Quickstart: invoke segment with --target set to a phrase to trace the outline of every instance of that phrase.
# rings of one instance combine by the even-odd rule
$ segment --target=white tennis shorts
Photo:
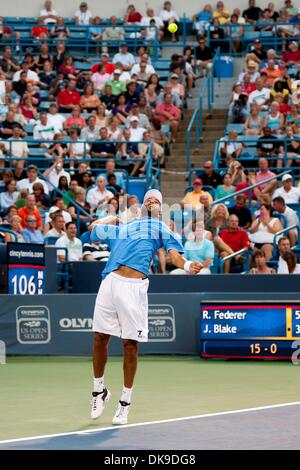
[[[140,342],[148,342],[148,298],[147,294],[149,283],[149,279],[137,279],[124,277],[112,272],[102,282],[96,300],[94,312],[93,325],[93,331],[119,337],[123,339],[131,339]]]

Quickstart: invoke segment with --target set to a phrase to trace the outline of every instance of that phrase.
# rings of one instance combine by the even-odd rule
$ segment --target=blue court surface
[[[0,450],[9,449],[38,450],[68,450],[72,449],[89,450],[154,450],[167,449],[171,450],[256,449],[300,450],[300,402],[294,402],[256,408],[244,409],[154,422],[135,424],[119,427],[113,427],[61,434],[35,437],[31,438],[0,441]]]

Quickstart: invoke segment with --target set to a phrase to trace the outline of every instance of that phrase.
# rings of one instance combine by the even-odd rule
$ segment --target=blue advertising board
[[[8,280],[8,293],[16,295],[27,295],[44,294],[45,284],[45,249],[44,245],[24,243],[8,243],[7,250],[7,262],[8,268],[7,272]]]

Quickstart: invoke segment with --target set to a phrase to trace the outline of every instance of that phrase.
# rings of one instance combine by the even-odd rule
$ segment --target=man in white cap
[[[143,135],[146,130],[145,128],[139,126],[139,117],[135,115],[133,115],[129,117],[130,129],[131,132],[130,139],[131,142],[139,142],[143,140]]]
[[[291,174],[284,174],[281,179],[282,183],[282,187],[279,188],[274,191],[272,198],[273,200],[278,197],[282,197],[284,200],[286,204],[297,203],[299,202],[300,198],[300,188],[296,187],[293,186],[293,180]]]
[[[104,371],[108,356],[108,345],[111,335],[121,338],[123,343],[124,357],[124,385],[118,407],[112,422],[117,425],[127,424],[134,379],[138,362],[138,342],[148,342],[148,304],[147,293],[149,281],[148,275],[151,262],[158,249],[163,248],[169,253],[173,265],[184,270],[188,273],[195,274],[200,271],[202,264],[197,262],[189,262],[182,257],[183,249],[181,244],[170,229],[160,219],[162,200],[162,194],[156,188],[147,192],[144,198],[141,217],[123,225],[115,215],[95,221],[90,227],[92,242],[104,242],[108,244],[111,254],[102,275],[102,281],[96,301],[94,312],[93,329],[95,333],[94,340],[93,362],[94,370],[94,385],[91,416],[93,420],[100,417],[104,409],[106,401],[110,400],[110,393],[104,383]]]

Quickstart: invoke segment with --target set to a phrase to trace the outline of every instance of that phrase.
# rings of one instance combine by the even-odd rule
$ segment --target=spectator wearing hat
[[[123,70],[128,71],[130,71],[135,63],[135,59],[133,55],[128,51],[128,46],[125,42],[120,45],[119,52],[113,56],[113,64],[117,64],[119,62],[123,65]]]
[[[144,114],[139,112],[139,108],[137,104],[132,104],[131,111],[130,109],[129,115],[126,119],[125,124],[126,127],[131,127],[130,124],[131,124],[130,119],[134,116],[138,118],[139,127],[146,129],[151,129],[151,126],[148,117]]]
[[[300,188],[293,186],[293,179],[291,175],[289,174],[284,174],[281,179],[282,183],[282,187],[276,189],[274,193],[273,194],[273,200],[278,197],[282,197],[284,200],[286,204],[295,203],[299,203],[300,199]]]
[[[253,24],[253,23],[257,23],[260,17],[262,11],[261,8],[256,6],[256,4],[255,0],[249,0],[248,9],[246,9],[244,10],[242,15],[248,23]]]
[[[250,60],[254,60],[257,64],[258,63],[262,60],[265,60],[267,57],[267,52],[263,49],[261,41],[259,39],[255,39],[257,40],[254,40],[253,44],[250,50],[249,54],[246,55],[246,61]]]
[[[104,42],[102,48],[103,53],[108,51],[108,47],[112,49],[116,50],[116,46],[120,41],[124,41],[125,33],[125,31],[123,27],[119,26],[117,26],[117,17],[115,16],[111,16],[110,19],[110,24],[104,29],[103,36],[103,40]]]
[[[88,9],[88,6],[86,2],[81,2],[79,8],[75,13],[75,24],[78,25],[86,26],[91,24],[93,15],[92,16],[92,12]]]
[[[69,213],[66,209],[63,198],[61,196],[57,197],[53,200],[53,205],[54,206],[50,207],[49,211],[46,215],[45,219],[44,234],[48,232],[51,227],[53,217],[55,213],[59,213],[63,216],[65,224],[71,221],[71,217]]]
[[[130,129],[131,134],[130,139],[130,141],[135,142],[141,142],[143,139],[143,135],[146,130],[145,128],[140,126],[139,118],[137,115],[133,115],[129,117]]]
[[[260,79],[260,74],[258,71],[259,66],[258,63],[251,59],[246,62],[245,71],[240,73],[239,77],[238,78],[238,82],[245,82],[245,79],[247,75],[247,80],[249,83],[254,84],[259,77]],[[252,91],[246,94],[250,94],[253,90],[254,91],[255,88],[250,90]],[[252,84],[252,89],[253,87],[253,85]]]
[[[171,78],[170,82],[171,86],[171,92],[173,93],[177,93],[182,101],[184,100],[185,94],[185,89],[183,85],[179,82],[179,77],[176,73],[172,73],[170,78]],[[191,95],[190,97],[192,97]]]
[[[93,65],[90,70],[92,74],[93,74],[99,71],[99,66],[104,66],[105,70],[105,73],[111,75],[115,69],[116,68],[115,65],[109,62],[109,54],[106,52],[102,52],[100,62]]]
[[[108,84],[110,86],[112,90],[112,94],[115,96],[117,96],[122,93],[125,93],[126,91],[126,86],[125,82],[120,80],[121,70],[119,69],[115,69],[113,73],[113,78],[109,80],[105,83],[105,88]]]
[[[203,182],[200,178],[196,178],[193,182],[193,189],[191,192],[187,192],[184,198],[182,199],[181,204],[183,207],[187,205],[192,205],[192,209],[197,209],[201,208],[202,204],[200,202],[200,198],[202,195],[206,195],[209,199],[209,203],[212,204],[213,200],[211,194],[206,191],[203,191]]]
[[[300,56],[299,45],[296,41],[292,41],[289,45],[288,47],[289,51],[284,53],[282,57],[282,59],[287,65],[292,66],[300,66]]]

